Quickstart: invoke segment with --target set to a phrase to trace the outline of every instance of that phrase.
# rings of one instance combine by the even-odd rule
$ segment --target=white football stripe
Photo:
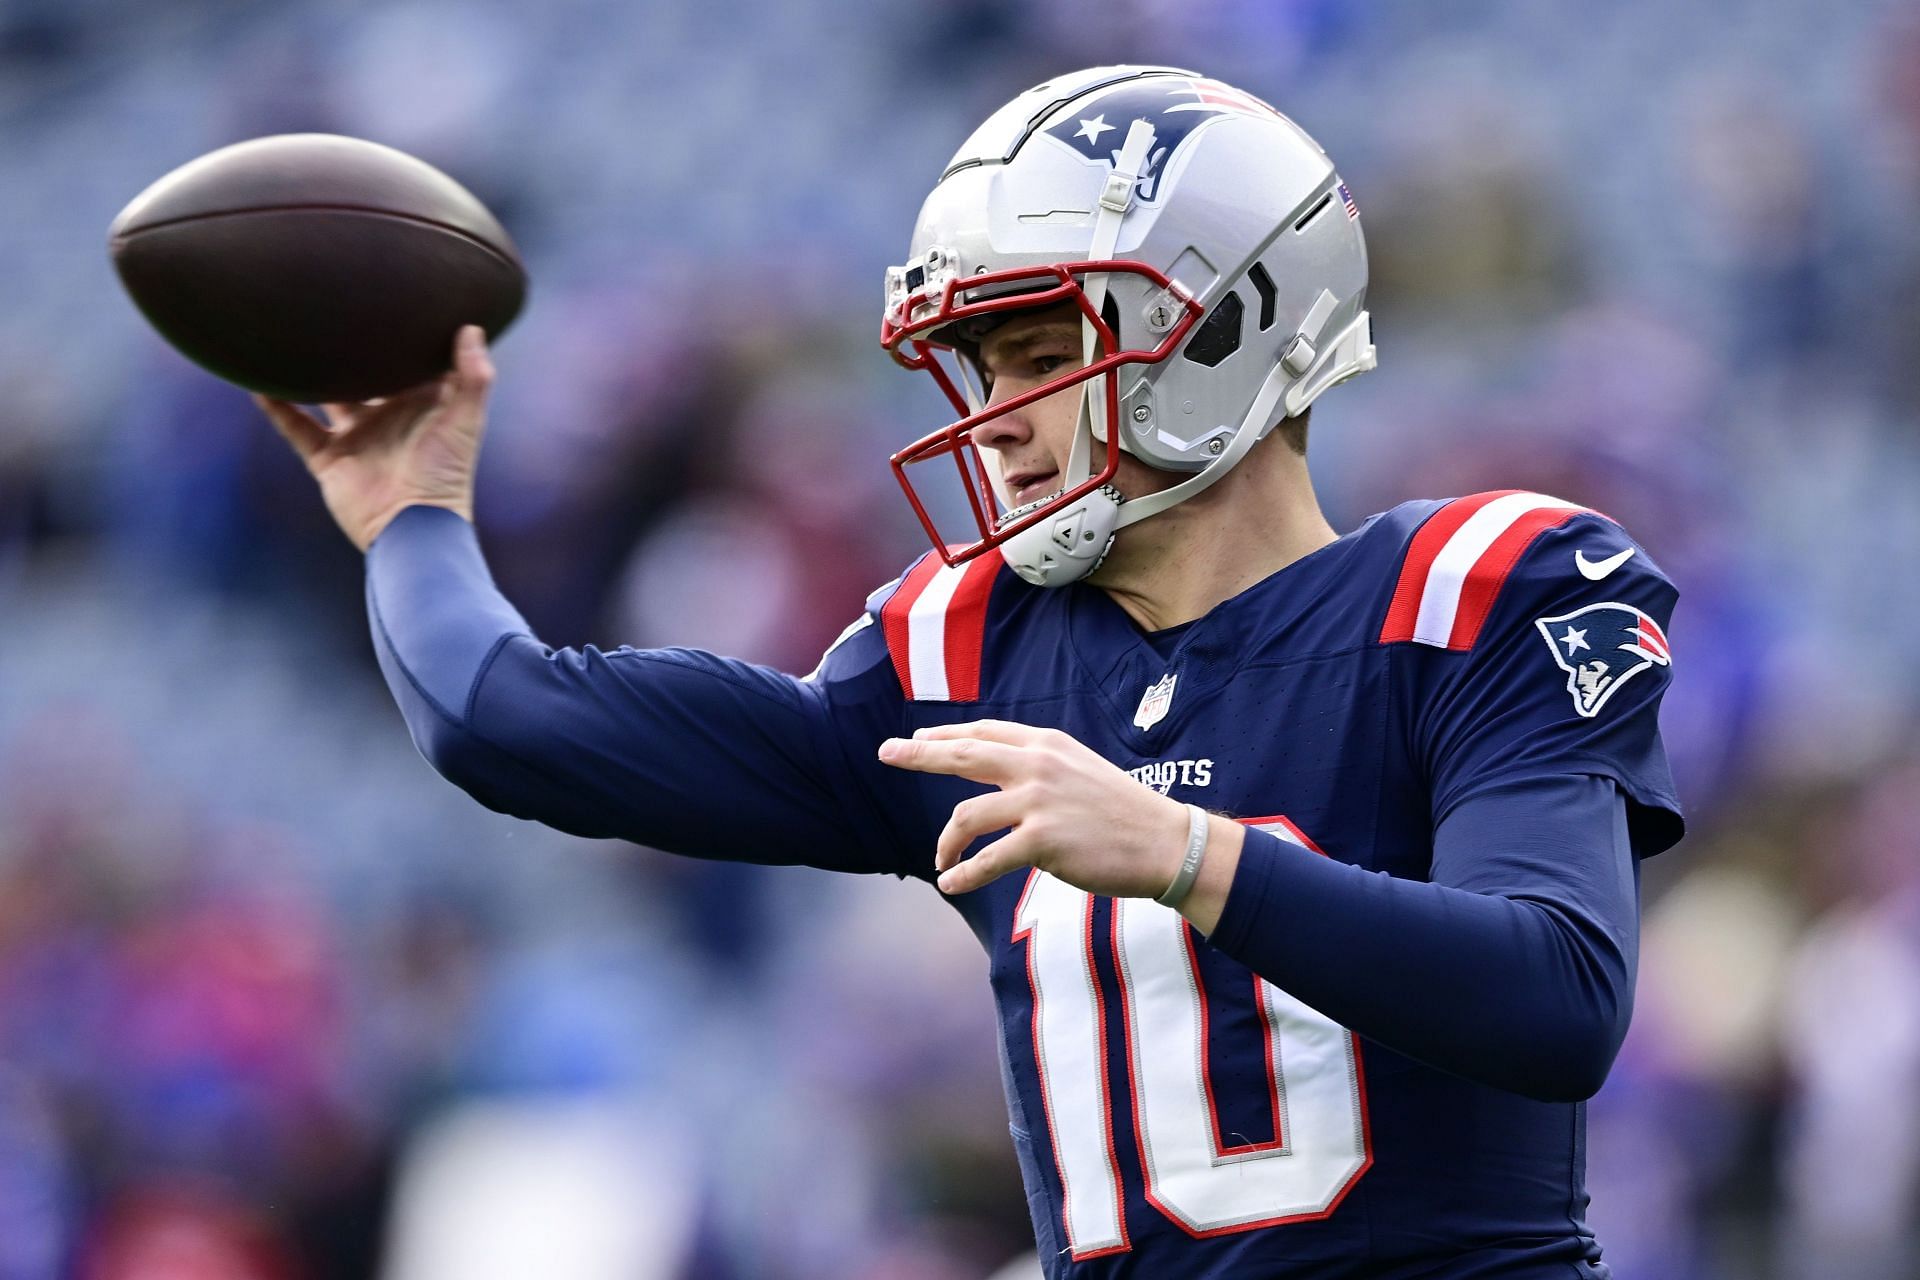
[[[1270,824],[1257,824],[1256,829],[1269,833],[1287,842],[1292,843],[1301,848],[1308,848],[1304,840],[1294,832],[1290,826],[1284,823],[1274,823]]]
[[[915,700],[945,700],[949,695],[945,648],[948,606],[968,566],[941,566],[909,608],[908,623],[909,672]]]
[[[1416,641],[1442,647],[1449,643],[1464,583],[1474,564],[1503,533],[1525,514],[1538,509],[1581,510],[1581,506],[1536,493],[1515,493],[1494,500],[1471,515],[1443,546],[1428,571],[1413,636]]]
[[[801,679],[804,683],[817,680],[831,654],[853,636],[875,622],[873,613],[862,613],[840,633],[838,637],[828,646],[814,669]]]

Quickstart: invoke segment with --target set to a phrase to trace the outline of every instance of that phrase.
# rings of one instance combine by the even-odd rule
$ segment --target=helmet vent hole
[[[1259,329],[1263,332],[1272,327],[1276,317],[1277,290],[1269,275],[1262,264],[1256,262],[1249,270],[1249,278],[1260,297],[1260,306]]]
[[[1293,230],[1297,233],[1303,232],[1330,204],[1334,193],[1330,190],[1303,216],[1294,225]]]
[[[1240,347],[1244,305],[1237,292],[1229,291],[1194,332],[1187,345],[1185,359],[1209,367],[1217,366]]]
[[[1101,309],[1102,317],[1114,336],[1115,350],[1121,349],[1124,345],[1120,333],[1120,310],[1113,295],[1110,291],[1103,301]]]

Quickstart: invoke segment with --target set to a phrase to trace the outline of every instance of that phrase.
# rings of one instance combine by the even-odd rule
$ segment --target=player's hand
[[[939,888],[951,895],[975,890],[1012,870],[1034,866],[1093,894],[1156,897],[1168,888],[1183,861],[1189,826],[1187,807],[1147,787],[1062,731],[994,720],[919,729],[912,739],[889,739],[878,749],[881,761],[901,768],[963,777],[999,788],[957,804],[939,837],[935,857]],[[963,851],[979,836],[1011,827],[1008,833],[962,862]]]
[[[325,425],[292,403],[257,395],[253,397],[319,483],[329,511],[355,545],[364,552],[389,522],[406,507],[419,504],[441,506],[472,520],[473,482],[494,371],[480,326],[464,326],[455,338],[453,370],[440,378],[377,402],[324,405]]]

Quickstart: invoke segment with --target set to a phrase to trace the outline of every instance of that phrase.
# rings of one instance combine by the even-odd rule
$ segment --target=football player
[[[425,757],[486,805],[589,837],[619,837],[694,856],[891,873],[936,882],[989,951],[1012,1128],[1049,1277],[1606,1276],[1584,1216],[1582,1102],[1602,1084],[1629,1019],[1636,958],[1638,861],[1675,843],[1683,829],[1655,719],[1671,668],[1664,631],[1676,593],[1642,546],[1579,503],[1517,490],[1408,502],[1338,535],[1320,513],[1304,459],[1308,409],[1326,388],[1374,367],[1359,209],[1320,147],[1265,102],[1183,70],[1116,66],[1067,75],[1018,96],[965,141],[926,202],[907,263],[889,273],[882,341],[898,361],[935,374],[960,417],[896,455],[893,465],[930,532],[944,509],[971,523],[884,587],[805,679],[692,650],[551,650],[494,589],[471,529],[472,479],[492,370],[476,329],[462,332],[447,379],[379,406],[335,407],[326,426],[281,403],[264,405],[319,480],[334,516],[368,556],[368,606],[380,663]],[[959,479],[946,506],[922,495],[928,473]]]

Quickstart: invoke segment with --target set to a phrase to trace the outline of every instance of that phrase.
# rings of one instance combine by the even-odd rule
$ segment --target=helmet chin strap
[[[1170,488],[1129,500],[1108,484],[1084,496],[1001,544],[1001,554],[1022,578],[1036,585],[1054,588],[1091,575],[1105,557],[1117,530],[1164,511],[1213,485],[1257,443],[1294,375],[1283,365],[1276,365],[1223,451],[1198,472]],[[1136,119],[1116,157],[1115,170],[1102,189],[1089,260],[1100,261],[1111,259],[1122,222],[1135,197],[1137,184],[1156,135],[1151,123]],[[1063,492],[1089,478],[1096,425],[1104,422],[1106,381],[1098,377],[1084,383],[1079,415],[1063,477]],[[1095,314],[1101,314],[1107,295],[1107,273],[1096,273],[1083,287]],[[1089,365],[1099,356],[1099,334],[1092,321],[1083,317],[1083,360]]]
[[[1103,561],[1118,530],[1175,506],[1217,482],[1255,445],[1294,377],[1284,366],[1276,364],[1223,452],[1198,473],[1167,489],[1128,500],[1108,484],[1051,513],[1048,518],[1008,539],[1000,548],[1003,558],[1024,580],[1041,587],[1065,586],[1089,576]]]
[[[1099,198],[1089,257],[1090,262],[1110,260],[1114,254],[1121,226],[1135,199],[1138,183],[1148,162],[1156,136],[1154,126],[1146,119],[1135,119],[1115,157],[1114,171],[1106,180]],[[1106,378],[1093,378],[1084,383],[1077,421],[1062,479],[1063,490],[1072,488],[1091,476],[1093,445],[1099,437],[1099,428],[1105,421]],[[1104,272],[1091,274],[1083,287],[1093,314],[1102,315],[1108,292],[1108,274]],[[1100,355],[1100,335],[1093,321],[1083,316],[1083,365],[1091,365]]]
[[[1062,586],[1093,573],[1111,546],[1122,502],[1119,492],[1108,484],[1087,494],[1000,545],[1002,557],[1024,580],[1039,586]],[[1139,118],[1132,123],[1100,194],[1088,261],[1111,260],[1122,223],[1135,200],[1138,183],[1150,157],[1156,133],[1151,123]],[[1085,381],[1068,458],[1061,474],[1063,493],[1091,477],[1096,426],[1105,422],[1105,377]],[[1107,272],[1092,273],[1082,287],[1094,315],[1102,315],[1108,292]],[[1100,335],[1092,319],[1083,316],[1083,368],[1100,356]]]
[[[1276,365],[1269,373],[1242,422],[1221,452],[1200,471],[1171,487],[1122,502],[1115,528],[1124,528],[1168,509],[1210,487],[1236,465],[1261,437],[1294,377],[1284,365]]]

